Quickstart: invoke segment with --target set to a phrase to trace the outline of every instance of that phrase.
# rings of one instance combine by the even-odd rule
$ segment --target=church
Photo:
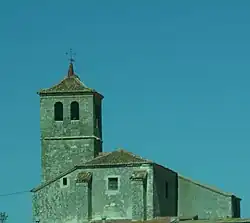
[[[180,175],[175,171],[154,162],[122,149],[118,149],[111,152],[104,152],[102,144],[102,107],[103,95],[97,91],[86,86],[74,71],[73,62],[70,62],[67,75],[58,84],[46,89],[42,89],[37,93],[40,97],[40,121],[41,143],[41,162],[42,168],[41,183],[31,190],[32,194],[32,209],[34,222],[47,223],[75,223],[113,219],[140,221],[150,220],[167,216],[192,217],[200,219],[215,219],[240,218],[240,198],[236,196],[199,183]]]

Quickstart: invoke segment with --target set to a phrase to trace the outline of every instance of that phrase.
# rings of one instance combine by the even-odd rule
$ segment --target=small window
[[[63,104],[60,102],[56,102],[54,105],[54,120],[57,121],[63,121]]]
[[[75,101],[71,103],[71,120],[79,120],[79,103]]]
[[[169,189],[168,182],[165,182],[165,198],[168,198],[169,194]]]
[[[108,178],[108,190],[113,190],[111,191],[118,190],[118,178]]]
[[[65,176],[63,179],[63,186],[66,186],[68,182],[67,183],[67,178]]]

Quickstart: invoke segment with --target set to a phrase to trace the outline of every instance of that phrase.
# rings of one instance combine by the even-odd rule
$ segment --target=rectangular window
[[[67,178],[65,176],[63,179],[63,186],[66,186],[67,184]]]
[[[165,182],[165,198],[168,198],[169,194],[169,189],[168,182]]]
[[[113,190],[111,191],[118,190],[118,178],[113,177],[115,178],[111,177],[113,178],[108,178],[108,190]]]

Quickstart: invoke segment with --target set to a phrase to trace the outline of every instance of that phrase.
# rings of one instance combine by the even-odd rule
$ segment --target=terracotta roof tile
[[[95,92],[94,90],[89,88],[82,82],[80,80],[78,76],[74,74],[75,75],[65,77],[60,83],[50,88],[46,89],[41,89],[39,93],[42,94],[49,93],[66,92]]]
[[[152,163],[152,161],[151,161],[135,155],[127,151],[123,150],[116,150],[116,151],[99,156],[92,160],[84,164],[85,165],[96,165],[105,164],[115,164],[140,163]]]
[[[152,164],[153,162],[149,160],[144,159],[129,152],[124,150],[117,150],[113,152],[101,153],[101,155],[88,162],[83,164],[84,165],[77,166],[61,174],[49,181],[45,183],[44,183],[37,187],[32,189],[31,192],[35,192],[39,190],[52,183],[58,179],[78,169],[86,168],[90,168],[101,165],[113,165],[120,164],[118,165],[125,164],[130,164],[128,165],[135,164],[143,164],[147,163]],[[81,177],[85,178],[85,172]]]

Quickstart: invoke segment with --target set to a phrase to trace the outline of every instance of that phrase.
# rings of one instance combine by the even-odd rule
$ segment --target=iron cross
[[[73,57],[77,54],[73,53],[72,49],[70,49],[69,52],[66,52],[66,55],[69,56],[69,59],[68,59],[70,62],[71,63],[75,62],[75,59]]]

